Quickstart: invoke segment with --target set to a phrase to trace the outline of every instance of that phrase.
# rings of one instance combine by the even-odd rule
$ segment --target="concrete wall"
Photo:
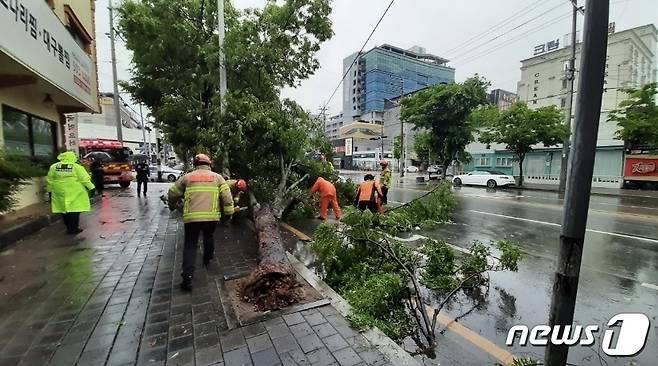
[[[38,203],[42,203],[46,201],[45,178],[41,177],[32,179],[29,183],[22,187],[20,191],[16,196],[18,199],[18,204],[11,210],[18,210],[25,207]]]
[[[95,37],[94,21],[94,0],[55,0],[54,3],[55,6],[53,10],[62,22],[63,24],[67,25],[66,16],[64,9],[65,5],[67,5],[71,8],[82,25],[89,34],[93,37]]]

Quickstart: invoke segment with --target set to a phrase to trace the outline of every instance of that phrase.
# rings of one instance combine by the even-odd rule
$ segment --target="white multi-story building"
[[[617,32],[612,32],[613,26],[609,35],[607,52],[606,71],[602,104],[602,112],[613,110],[626,97],[620,89],[630,87],[638,87],[656,81],[656,55],[658,31],[652,23],[642,26]],[[521,79],[518,85],[518,93],[520,100],[525,101],[532,108],[553,105],[565,107],[567,97],[567,72],[570,53],[570,45],[561,48],[551,52],[543,53],[521,61]],[[576,76],[574,82],[575,97],[578,92],[578,73],[581,55],[581,43],[576,44]]]
[[[609,112],[628,96],[621,89],[630,87],[637,88],[656,80],[656,73],[658,30],[651,24],[617,32],[614,32],[614,24],[611,24],[607,51],[606,70],[594,170],[593,186],[619,187],[622,182],[622,173],[624,157],[624,142],[615,138],[616,124],[607,120]],[[518,85],[519,100],[526,102],[531,109],[554,105],[562,108],[566,107],[567,89],[567,71],[570,54],[570,45],[565,41],[561,48],[558,40],[535,47],[535,56],[521,61],[521,79]],[[524,164],[524,180],[529,183],[539,183],[558,184],[561,164],[561,144],[553,147],[535,146],[533,152],[527,155]],[[463,170],[490,169],[499,170],[509,174],[518,175],[519,169],[512,153],[499,144],[485,145],[476,142],[468,146],[467,151],[473,156],[473,160]],[[574,104],[577,98],[581,51],[581,43],[576,43],[576,71],[574,86]]]
[[[343,118],[343,114],[342,113],[329,117],[325,122],[325,135],[330,141],[335,140],[340,138],[340,129],[344,123]]]

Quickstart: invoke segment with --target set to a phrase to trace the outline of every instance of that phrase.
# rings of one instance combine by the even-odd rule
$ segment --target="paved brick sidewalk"
[[[361,335],[353,331],[343,317],[330,305],[277,317],[245,327],[228,330],[218,288],[223,278],[245,273],[254,262],[255,242],[244,237],[245,230],[220,228],[216,236],[218,261],[208,270],[198,268],[194,281],[194,291],[190,294],[179,290],[179,270],[182,257],[182,224],[157,200],[158,190],[164,190],[166,185],[152,184],[149,198],[137,199],[132,190],[102,201],[81,220],[86,231],[77,237],[63,236],[63,226],[57,223],[37,232],[0,254],[0,365],[279,365],[380,365],[389,362]]]

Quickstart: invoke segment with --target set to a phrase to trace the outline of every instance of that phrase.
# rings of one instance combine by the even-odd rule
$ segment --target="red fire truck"
[[[124,188],[128,187],[133,180],[132,167],[129,158],[133,153],[130,149],[122,146],[118,140],[104,139],[99,138],[87,139],[84,138],[79,141],[80,155],[84,163],[88,166],[95,159],[100,159],[103,165],[104,179],[105,184],[118,184]]]

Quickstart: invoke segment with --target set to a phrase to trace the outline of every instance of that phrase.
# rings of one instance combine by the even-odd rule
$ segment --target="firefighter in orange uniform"
[[[372,174],[366,174],[364,177],[364,181],[359,186],[357,190],[355,206],[356,206],[362,211],[369,209],[372,213],[381,212],[381,206],[380,202],[383,195],[380,184],[377,182]]]
[[[336,219],[340,220],[342,213],[338,201],[335,186],[330,182],[321,177],[319,177],[311,189],[310,193],[311,195],[317,192],[321,193],[320,194],[320,216],[317,218],[321,220],[326,220],[328,212],[328,207],[330,203],[331,203]]]

